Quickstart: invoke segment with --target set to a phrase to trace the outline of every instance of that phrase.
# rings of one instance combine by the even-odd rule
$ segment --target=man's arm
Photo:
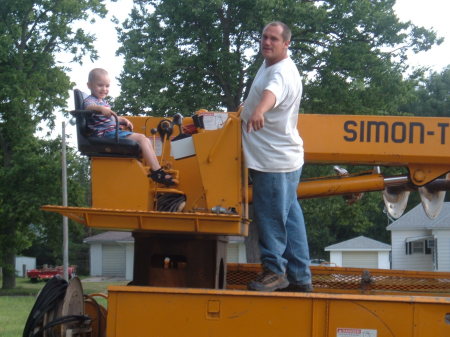
[[[252,130],[257,131],[264,127],[264,114],[275,106],[276,101],[276,97],[272,92],[268,90],[264,90],[260,101],[253,112],[250,118],[247,122],[247,131],[249,134]]]

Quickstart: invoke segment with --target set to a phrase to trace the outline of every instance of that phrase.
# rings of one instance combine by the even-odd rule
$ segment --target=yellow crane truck
[[[131,141],[122,139],[108,140],[90,137],[85,127],[90,112],[75,109],[79,151],[89,157],[91,166],[92,207],[43,206],[44,210],[59,213],[87,226],[96,228],[131,231],[135,240],[133,280],[127,286],[109,286],[107,297],[107,308],[92,305],[92,296],[83,297],[79,279],[71,280],[56,309],[34,325],[34,329],[52,337],[49,331],[61,336],[98,336],[119,337],[218,336],[385,337],[450,336],[450,272],[424,272],[312,266],[314,293],[275,292],[271,293],[246,291],[246,285],[261,268],[257,264],[227,264],[226,249],[228,236],[248,236],[249,209],[252,199],[252,191],[243,162],[241,146],[241,123],[238,112],[223,113],[200,110],[191,117],[130,117],[135,131],[150,137],[162,166],[178,178],[179,184],[169,187],[157,184],[147,177],[149,167],[139,156],[139,147]],[[389,214],[397,218],[404,212],[410,191],[419,191],[426,214],[432,218],[438,216],[448,185],[447,174],[450,170],[450,118],[382,116],[300,114],[298,125],[304,143],[306,164],[346,164],[375,167],[369,171],[303,180],[299,183],[298,198],[309,198],[339,195],[352,195],[369,191],[382,191]],[[62,314],[89,317],[83,321],[44,326]],[[404,175],[384,176],[383,169],[393,166],[404,167]],[[76,103],[82,99],[81,92],[76,91]]]

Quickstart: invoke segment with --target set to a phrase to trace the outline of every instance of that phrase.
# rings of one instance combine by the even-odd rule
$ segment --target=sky
[[[450,24],[448,18],[450,11],[450,0],[397,0],[394,9],[401,21],[410,21],[416,25],[434,29],[440,37],[444,37],[445,41],[441,45],[433,47],[430,51],[409,55],[408,64],[413,67],[428,66],[434,71],[440,71],[450,63]],[[70,73],[71,80],[75,83],[75,88],[88,92],[86,84],[89,70],[96,67],[105,68],[109,72],[111,80],[110,96],[117,97],[120,93],[120,88],[117,79],[123,68],[123,59],[115,54],[119,46],[114,26],[111,22],[113,15],[122,23],[131,11],[133,0],[119,0],[115,2],[106,4],[109,12],[105,19],[97,20],[96,24],[89,26],[87,30],[97,35],[98,40],[95,44],[100,58],[92,63],[88,58],[84,59],[83,65],[66,64],[73,69]],[[61,121],[66,119],[66,132],[70,144],[74,145],[76,141],[75,128],[69,124],[67,119],[63,118],[59,112],[56,127],[55,134],[61,134]],[[72,95],[67,105],[70,111],[74,108]],[[62,55],[59,61],[65,62],[66,58]]]

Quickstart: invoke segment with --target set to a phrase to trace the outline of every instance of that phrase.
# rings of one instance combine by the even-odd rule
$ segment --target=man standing
[[[254,217],[259,233],[259,243],[263,272],[247,285],[249,289],[259,291],[272,291],[279,290],[312,292],[311,275],[309,264],[309,252],[303,215],[301,208],[297,200],[297,190],[303,163],[303,142],[297,130],[297,122],[302,90],[301,78],[296,66],[287,53],[291,37],[291,31],[283,22],[270,22],[262,31],[261,52],[265,60],[254,79],[249,95],[245,101],[242,116],[242,131],[244,156],[252,178]]]

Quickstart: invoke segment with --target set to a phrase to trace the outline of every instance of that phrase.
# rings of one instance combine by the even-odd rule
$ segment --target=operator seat
[[[87,126],[88,121],[94,112],[95,111],[83,110],[83,104],[84,98],[88,96],[76,88],[74,92],[75,110],[69,112],[76,118],[76,123],[78,146],[78,150],[83,154],[89,156],[128,157],[134,157],[136,158],[140,156],[140,147],[136,142],[130,139],[122,138],[108,138],[92,136]],[[116,132],[120,129],[117,123]]]

